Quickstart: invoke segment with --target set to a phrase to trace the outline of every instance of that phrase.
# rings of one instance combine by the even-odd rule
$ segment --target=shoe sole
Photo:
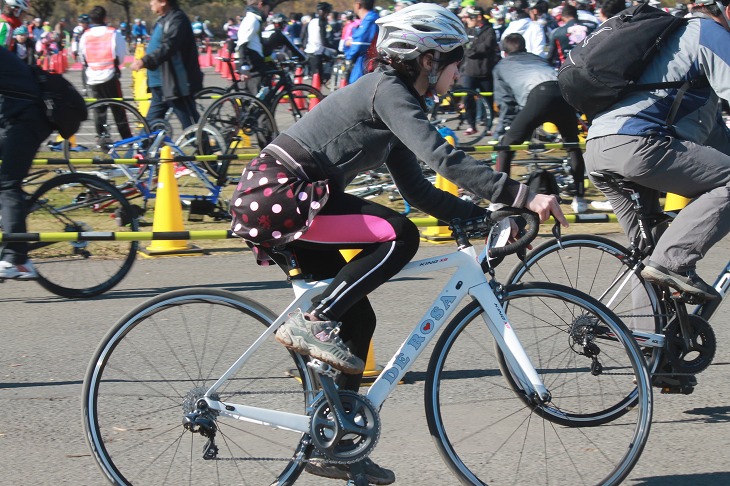
[[[641,275],[644,279],[656,284],[664,285],[679,291],[688,293],[688,294],[710,300],[715,299],[715,295],[707,293],[701,290],[686,284],[680,280],[678,280],[671,276],[660,272],[651,267],[647,266],[642,270]]]
[[[346,481],[350,479],[348,472],[338,469],[330,469],[310,463],[305,466],[305,472],[313,475],[330,479],[342,480]],[[365,474],[369,485],[386,485],[393,484],[396,480],[386,480]]]
[[[364,371],[364,365],[360,368],[356,368],[335,359],[329,354],[324,354],[315,348],[311,348],[305,340],[298,336],[293,336],[289,333],[280,333],[278,330],[275,334],[275,339],[280,343],[289,349],[303,356],[309,356],[322,361],[328,364],[334,368],[346,374],[357,374]]]

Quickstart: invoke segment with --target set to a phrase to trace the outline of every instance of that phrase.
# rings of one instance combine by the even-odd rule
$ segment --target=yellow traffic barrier
[[[687,206],[692,200],[676,194],[671,193],[667,193],[664,207],[664,211],[674,211],[679,210]]]
[[[159,165],[157,188],[155,200],[153,227],[153,232],[173,232],[184,231],[184,227],[180,197],[174,170],[174,163],[163,163]],[[174,255],[196,253],[202,253],[201,249],[182,240],[156,240],[141,252],[145,255],[151,256]],[[172,151],[170,147],[166,146],[161,149],[161,159],[172,159]]]
[[[132,90],[134,99],[138,101],[138,109],[141,114],[146,117],[148,111],[150,106],[150,101],[151,95],[148,91],[147,82],[147,70],[143,68],[137,71],[132,71]],[[137,60],[142,58],[145,54],[144,44],[138,43],[135,48],[134,59]]]
[[[422,237],[430,241],[444,241],[453,239],[450,231],[447,226],[435,226],[428,228],[422,232]],[[435,183],[435,187],[458,197],[458,187],[452,182],[437,174]],[[445,136],[444,138],[453,146],[455,145],[455,139],[451,136]]]

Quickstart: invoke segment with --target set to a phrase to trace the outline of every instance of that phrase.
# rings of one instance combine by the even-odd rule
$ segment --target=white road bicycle
[[[490,218],[451,222],[458,251],[409,263],[396,277],[412,277],[431,272],[452,272],[446,285],[364,395],[336,388],[336,373],[324,363],[290,352],[274,340],[274,332],[296,308],[306,309],[327,283],[300,278],[293,253],[289,270],[296,297],[280,315],[246,297],[223,290],[184,289],[157,296],[128,313],[109,331],[90,362],[83,388],[83,423],[93,456],[107,478],[115,484],[294,484],[312,455],[335,462],[356,464],[371,453],[381,434],[380,408],[441,328],[445,327],[431,355],[425,385],[425,406],[429,429],[443,459],[463,484],[618,484],[629,474],[646,444],[652,416],[652,391],[642,354],[626,328],[612,312],[586,294],[556,284],[528,283],[506,288],[494,281],[494,258],[522,249],[538,232],[536,214],[512,209],[490,213]],[[527,235],[503,247],[486,246],[479,256],[468,238],[487,234],[505,216],[523,214],[530,220]],[[367,484],[363,476],[354,476],[355,484]],[[460,308],[459,303],[469,295],[473,301]]]

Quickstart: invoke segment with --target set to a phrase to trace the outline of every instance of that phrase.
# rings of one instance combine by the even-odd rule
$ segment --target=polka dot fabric
[[[252,161],[242,174],[241,179],[231,199],[232,229],[233,233],[249,242],[264,248],[281,245],[299,238],[309,227],[313,218],[327,201],[328,195],[327,181],[306,182],[296,177],[289,170],[273,157],[263,155]],[[257,260],[262,261],[266,253],[259,250]]]

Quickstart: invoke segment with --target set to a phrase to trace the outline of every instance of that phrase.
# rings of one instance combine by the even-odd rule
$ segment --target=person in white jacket
[[[525,44],[527,52],[537,55],[543,58],[547,58],[547,40],[545,36],[543,28],[536,22],[531,19],[528,12],[529,8],[528,0],[509,0],[508,5],[512,19],[502,33],[501,38],[514,33],[520,34],[525,40]]]

